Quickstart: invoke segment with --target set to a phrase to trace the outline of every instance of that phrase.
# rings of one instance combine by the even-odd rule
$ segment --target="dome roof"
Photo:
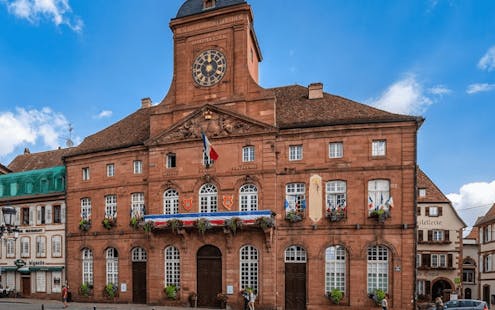
[[[203,7],[203,0],[187,0],[180,8],[177,14],[176,18],[179,18],[187,16],[201,13],[205,11],[213,10],[221,8],[239,4],[246,3],[246,0],[216,0],[215,7],[210,9],[204,10]]]

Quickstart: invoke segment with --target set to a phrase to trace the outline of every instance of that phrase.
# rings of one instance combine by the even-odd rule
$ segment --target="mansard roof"
[[[55,150],[36,153],[25,152],[25,153],[16,157],[7,167],[13,172],[20,172],[54,167],[59,166],[63,166],[64,164],[62,160],[62,157],[66,156],[75,150],[75,148],[67,148],[63,149],[59,149]]]
[[[203,6],[204,0],[187,0],[180,8],[177,14],[176,18],[180,18],[183,17],[197,14],[226,7],[239,4],[246,3],[246,0],[216,0],[215,7],[210,9],[205,10]]]
[[[418,193],[417,198],[418,203],[450,203],[450,201],[441,191],[431,180],[418,166],[417,173],[417,188],[426,190],[426,197],[420,197]]]
[[[416,122],[420,124],[424,120],[420,117],[396,114],[384,111],[335,95],[324,93],[323,99],[308,99],[308,88],[297,85],[268,89],[274,93],[276,104],[276,130],[305,128],[338,125],[355,124],[397,122]],[[112,125],[90,136],[86,137],[71,155],[83,154],[135,146],[144,146],[146,142],[153,138],[150,134],[150,116],[157,106],[140,109]]]

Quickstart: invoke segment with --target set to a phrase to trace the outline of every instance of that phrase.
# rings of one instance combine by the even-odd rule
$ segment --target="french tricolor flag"
[[[210,162],[212,159],[213,161],[218,159],[219,155],[218,154],[214,149],[208,139],[204,133],[203,131],[202,133],[203,145],[203,149],[204,153]]]

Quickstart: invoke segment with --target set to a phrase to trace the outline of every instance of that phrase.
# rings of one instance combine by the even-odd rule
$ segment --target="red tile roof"
[[[468,239],[479,240],[479,229],[477,227],[473,227],[469,234],[465,237],[464,238],[464,239]]]
[[[75,150],[75,148],[67,148],[63,149],[59,149],[51,151],[42,152],[36,153],[25,153],[16,157],[7,167],[14,172],[19,172],[40,169],[47,168],[64,165],[62,157],[66,156]]]
[[[420,197],[418,192],[417,202],[421,203],[450,203],[450,201],[441,191],[431,180],[418,166],[417,173],[417,188],[426,190],[426,197]]]
[[[495,204],[492,205],[492,206],[482,218],[477,220],[474,226],[478,227],[486,223],[495,221]]]

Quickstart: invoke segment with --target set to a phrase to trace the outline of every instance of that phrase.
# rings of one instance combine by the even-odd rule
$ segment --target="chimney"
[[[142,99],[141,100],[141,108],[148,108],[152,106],[152,102],[151,98],[147,97]]]
[[[312,100],[313,99],[319,99],[323,98],[323,84],[321,83],[313,83],[308,86],[308,99]]]
[[[24,151],[25,156],[26,154],[30,154],[30,151],[28,147],[26,147],[25,146]]]

